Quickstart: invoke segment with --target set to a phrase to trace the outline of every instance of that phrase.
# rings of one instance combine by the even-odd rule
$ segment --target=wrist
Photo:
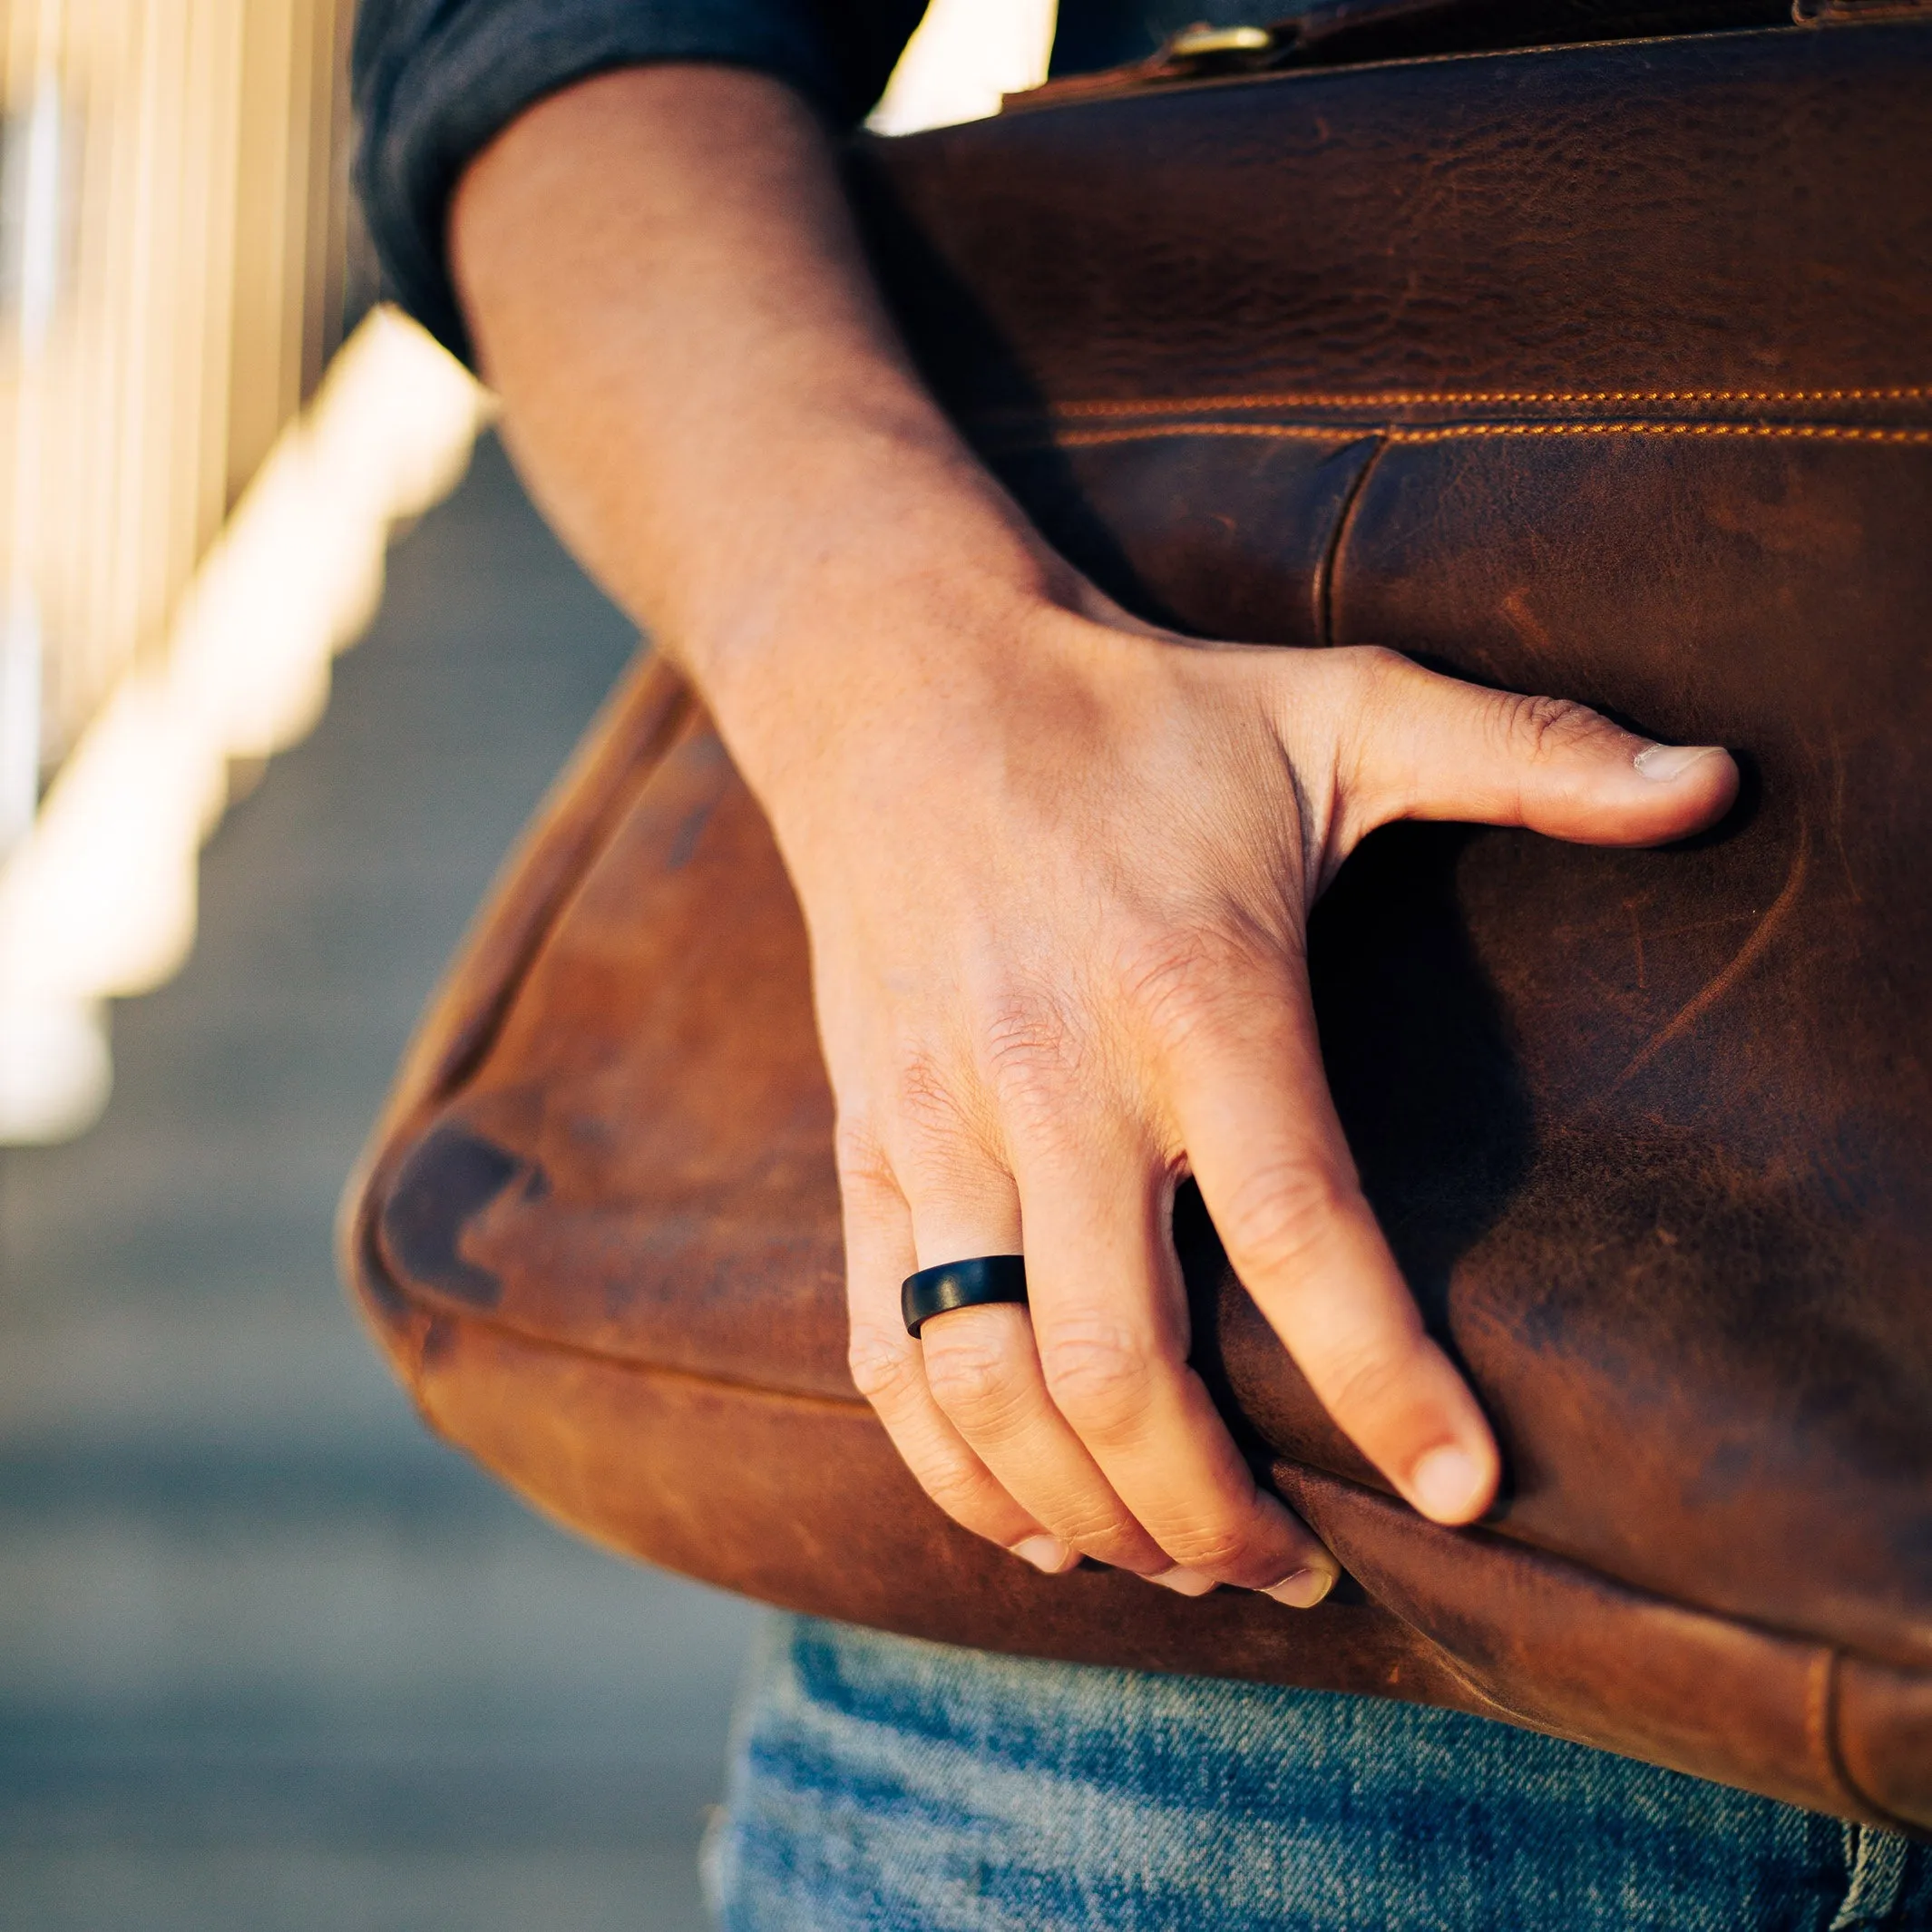
[[[729,515],[699,519],[704,532],[663,575],[659,642],[695,681],[737,754],[756,767],[793,758],[822,729],[935,700],[942,684],[973,681],[976,666],[991,670],[1031,611],[1072,600],[1074,574],[1047,549],[1004,492],[939,420],[937,434],[916,426],[856,430],[846,416],[835,436],[772,451],[756,471],[761,484]]]

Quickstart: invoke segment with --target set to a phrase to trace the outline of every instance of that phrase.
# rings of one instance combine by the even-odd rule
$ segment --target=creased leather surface
[[[1924,26],[1879,24],[1453,59],[1223,83],[1013,118],[864,151],[856,175],[880,239],[879,256],[936,382],[964,408],[1267,395],[1560,394],[1783,394],[1923,385],[1932,216],[1909,178],[1926,158]]]
[[[771,1599],[953,1642],[1406,1696],[1472,1709],[1855,1817],[1932,1827],[1932,909],[1926,749],[1932,728],[1932,29],[1868,26],[1427,63],[1058,109],[869,150],[856,164],[882,264],[943,395],[1054,541],[1131,607],[1186,630],[1267,644],[1387,643],[1488,682],[1580,696],[1659,736],[1739,746],[1747,795],[1719,832],[1664,853],[1588,853],[1502,831],[1391,827],[1352,859],[1317,915],[1312,949],[1328,1067],[1362,1174],[1432,1323],[1466,1363],[1506,1443],[1509,1493],[1482,1530],[1442,1531],[1381,1494],[1233,1283],[1196,1199],[1176,1212],[1203,1371],[1271,1478],[1331,1540],[1355,1583],[1311,1617],[1225,1592],[1194,1604],[1098,1574],[1039,1580],[951,1528],[906,1478],[846,1378],[830,1105],[812,1035],[803,924],[758,811],[668,672],[644,668],[512,867],[405,1070],[345,1222],[365,1308],[429,1418],[546,1508],[616,1546]]]

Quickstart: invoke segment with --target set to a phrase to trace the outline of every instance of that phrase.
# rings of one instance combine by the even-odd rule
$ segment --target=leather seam
[[[1627,435],[1700,436],[1861,442],[1909,444],[1932,444],[1932,426],[1893,426],[1816,424],[1765,424],[1699,421],[1611,421],[1591,422],[1446,424],[1418,428],[1394,424],[1388,433],[1392,440],[1418,443],[1483,437],[1555,435]]]
[[[1843,1735],[1843,1701],[1839,1695],[1839,1681],[1846,1657],[1840,1649],[1821,1647],[1812,1666],[1804,1703],[1804,1735],[1811,1739],[1816,1759],[1835,1789],[1853,1810],[1862,1810],[1875,1826],[1917,1838],[1924,1830],[1885,1808],[1851,1774],[1851,1766],[1846,1765]],[[1816,1737],[1811,1733],[1816,1721]]]
[[[1333,443],[1344,447],[1367,436],[1385,434],[1390,425],[1337,424],[1234,424],[1176,422],[1117,426],[1110,429],[1074,430],[1056,435],[1050,433],[1022,442],[995,444],[1000,452],[1096,446],[1111,443],[1154,439],[1168,435],[1216,434]]]
[[[1350,527],[1370,476],[1379,462],[1387,440],[1379,434],[1355,477],[1351,482],[1318,565],[1314,597],[1318,648],[1330,648],[1334,642],[1333,605],[1335,581]]]
[[[1420,444],[1478,438],[1556,436],[1677,436],[1866,443],[1912,446],[1932,444],[1932,425],[1906,427],[1814,424],[1771,424],[1632,419],[1620,421],[1439,424],[1422,427],[1388,424],[1379,432],[1387,443]],[[1340,435],[1338,428],[1258,424],[1176,423],[1071,432],[1029,447],[1086,448],[1166,437],[1211,436],[1270,440],[1323,440]]]
[[[542,1352],[635,1374],[697,1385],[717,1391],[797,1403],[861,1418],[873,1416],[872,1405],[857,1394],[848,1397],[786,1388],[702,1370],[614,1355],[592,1345],[534,1332],[512,1322],[468,1311],[459,1312],[428,1300],[397,1282],[394,1271],[385,1266],[385,1273],[427,1325],[443,1323],[463,1327]]]
[[[784,1389],[702,1371],[614,1356],[589,1345],[532,1333],[514,1325],[470,1311],[459,1312],[428,1303],[385,1270],[401,1295],[429,1325],[438,1322],[475,1330],[538,1351],[590,1362],[624,1373],[698,1386],[720,1393],[801,1405],[851,1418],[873,1418],[873,1407],[864,1400]],[[1837,1649],[1820,1645],[1814,1637],[1653,1592],[1570,1556],[1489,1533],[1498,1553],[1547,1566],[1639,1605],[1648,1604],[1773,1641],[1813,1645],[1832,1661],[1831,1724],[1835,1727]],[[1821,1733],[1822,1751],[1846,1792],[1888,1829],[1917,1832],[1874,1803],[1845,1772],[1832,1728]],[[1393,1498],[1326,1469],[1275,1459],[1320,1480],[1387,1505]],[[410,1392],[427,1416],[419,1370]],[[1811,1733],[1811,1715],[1808,1707],[1805,1730]]]
[[[1842,1748],[1842,1709],[1839,1685],[1845,1654],[1836,1647],[1821,1646],[1809,1675],[1805,1729],[1817,1762],[1830,1784],[1853,1810],[1862,1810],[1869,1820],[1881,1828],[1917,1837],[1924,1830],[1893,1813],[1867,1792],[1849,1771]]]
[[[1836,1710],[1837,1651],[1833,1646],[1820,1645],[1814,1652],[1806,1675],[1803,1723],[1807,1750],[1815,1772],[1826,1787],[1852,1801],[1853,1810],[1862,1805],[1862,1798],[1845,1777],[1835,1741]]]
[[[1550,405],[1714,403],[1791,405],[1900,403],[1932,399],[1932,385],[1781,390],[1688,389],[1585,390],[1392,390],[1361,392],[1290,392],[1117,401],[1085,400],[1055,405],[1054,415],[1066,417],[1208,414],[1234,410],[1310,407],[1370,407],[1523,404]]]

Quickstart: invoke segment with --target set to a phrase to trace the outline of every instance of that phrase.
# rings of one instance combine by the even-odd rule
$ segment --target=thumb
[[[1426,670],[1392,652],[1369,651],[1348,776],[1348,815],[1356,835],[1397,818],[1450,820],[1522,826],[1561,839],[1598,844],[1646,845],[1680,838],[1718,821],[1737,797],[1739,769],[1723,747],[1665,746],[1626,731],[1583,705],[1557,699],[1492,691]]]

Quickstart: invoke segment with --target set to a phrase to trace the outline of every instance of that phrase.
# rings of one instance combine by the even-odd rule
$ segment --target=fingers
[[[1225,1581],[1264,1591],[1295,1608],[1321,1601],[1340,1572],[1332,1556],[1279,1500],[1259,1490],[1186,1358],[1185,1303],[1166,1234],[1167,1188],[1149,1147],[1120,1135],[1090,1130],[1068,1137],[1072,1157],[1042,1166],[1029,1187],[1041,1221],[1022,1238],[1020,1196],[1005,1168],[960,1134],[931,1139],[929,1158],[904,1148],[895,1167],[847,1158],[844,1167],[855,1375],[912,1471],[956,1520],[1052,1571],[1085,1554],[1191,1595]],[[914,1265],[1025,1250],[1033,1303],[963,1309],[928,1320],[915,1343],[897,1322],[898,1283]],[[1034,1327],[1044,1306],[1058,1385],[1049,1382]]]
[[[1014,1149],[1025,1212],[1031,1314],[1046,1390],[1128,1509],[1169,1558],[1196,1576],[1284,1595],[1281,1600],[1306,1605],[1325,1595],[1339,1568],[1317,1538],[1277,1498],[1259,1489],[1199,1379],[1187,1365],[1188,1329],[1185,1293],[1168,1233],[1172,1183],[1145,1136],[1122,1117],[1066,1098],[1053,1109],[1051,1131],[1043,1130],[1041,1110],[1030,1109],[1034,1131]]]
[[[1424,1327],[1410,1293],[1361,1193],[1327,1088],[1304,981],[1254,967],[1224,971],[1168,1034],[1166,1058],[1176,1127],[1234,1270],[1334,1420],[1419,1512],[1449,1525],[1474,1520],[1493,1498],[1499,1470],[1496,1444],[1472,1393]]]
[[[1046,1530],[989,1471],[937,1404],[927,1383],[920,1343],[905,1332],[899,1306],[899,1283],[917,1266],[910,1211],[883,1158],[870,1137],[841,1122],[840,1168],[846,1251],[850,1326],[849,1364],[854,1383],[879,1416],[900,1455],[926,1492],[961,1525],[1051,1574],[1070,1567],[1079,1554]]]
[[[1154,1577],[1173,1568],[1173,1562],[1133,1517],[1048,1393],[1027,1308],[1007,1304],[955,1310],[924,1322],[918,1346],[932,1400],[975,1456],[1029,1514],[1066,1544],[1101,1561]],[[975,1254],[1023,1252],[1020,1200],[1012,1180],[999,1164],[961,1137],[932,1142],[930,1159],[906,1158],[918,1266],[932,1266]]]
[[[1631,734],[1586,707],[1556,699],[1491,691],[1428,671],[1392,652],[1348,652],[1348,672],[1361,682],[1343,788],[1355,839],[1375,825],[1405,817],[1509,825],[1581,843],[1644,845],[1683,837],[1717,821],[1736,799],[1738,767],[1722,746],[1664,746]]]

